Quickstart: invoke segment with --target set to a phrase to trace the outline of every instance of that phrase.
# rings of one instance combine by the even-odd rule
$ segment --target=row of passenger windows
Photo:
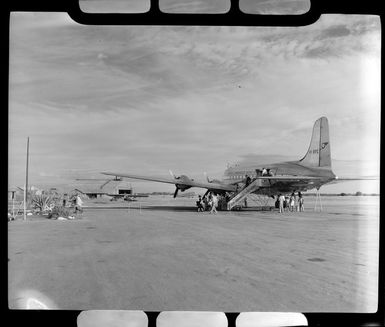
[[[246,175],[230,175],[230,179],[245,179],[246,177]],[[246,174],[250,177],[253,178],[257,177],[257,175],[255,174]]]

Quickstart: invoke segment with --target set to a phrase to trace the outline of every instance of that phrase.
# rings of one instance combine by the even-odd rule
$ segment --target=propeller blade
[[[211,181],[210,181],[206,172],[204,172],[204,175],[208,183],[211,183]]]
[[[174,196],[173,196],[175,199],[178,193],[179,189],[177,186],[176,189],[174,193]]]
[[[169,171],[170,175],[174,178],[176,178],[176,177],[170,169]]]

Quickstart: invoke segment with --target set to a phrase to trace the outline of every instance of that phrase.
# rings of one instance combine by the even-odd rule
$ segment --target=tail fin
[[[331,161],[330,146],[328,121],[326,117],[320,117],[315,123],[313,128],[312,137],[310,143],[309,148],[305,156],[300,160],[301,164],[311,167],[320,167],[331,168]]]

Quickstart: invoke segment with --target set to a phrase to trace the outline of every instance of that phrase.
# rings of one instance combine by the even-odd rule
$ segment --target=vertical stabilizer
[[[301,164],[306,166],[313,167],[327,167],[331,168],[330,142],[329,137],[329,130],[328,121],[326,117],[320,117],[315,123],[313,127],[312,137],[310,143],[309,148],[305,156],[300,160]]]

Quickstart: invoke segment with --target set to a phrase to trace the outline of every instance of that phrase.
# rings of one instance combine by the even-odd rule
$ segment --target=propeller
[[[173,178],[178,179],[181,177],[178,177],[175,175],[173,173],[170,169],[169,171],[170,174]]]
[[[179,189],[178,185],[176,185],[176,188],[173,196],[175,199],[178,193]],[[175,176],[171,170],[169,170],[170,175],[175,179],[179,179],[179,177]]]
[[[188,189],[192,186],[186,185],[182,182],[189,182],[193,181],[193,179],[189,179],[186,175],[177,176],[176,177],[170,169],[169,172],[170,174],[174,179],[179,180],[175,185],[176,187],[173,198],[174,197],[175,199],[180,189],[183,193],[186,189]]]
[[[178,194],[179,189],[180,188],[176,187],[173,197],[176,198],[177,194]]]
[[[179,190],[178,186],[176,184],[176,188],[174,193],[173,198],[176,198],[177,195]],[[171,170],[169,170],[170,175],[175,179],[177,179],[179,178],[175,176]]]
[[[211,183],[212,181],[211,182],[206,172],[204,172],[204,175],[208,183]]]

